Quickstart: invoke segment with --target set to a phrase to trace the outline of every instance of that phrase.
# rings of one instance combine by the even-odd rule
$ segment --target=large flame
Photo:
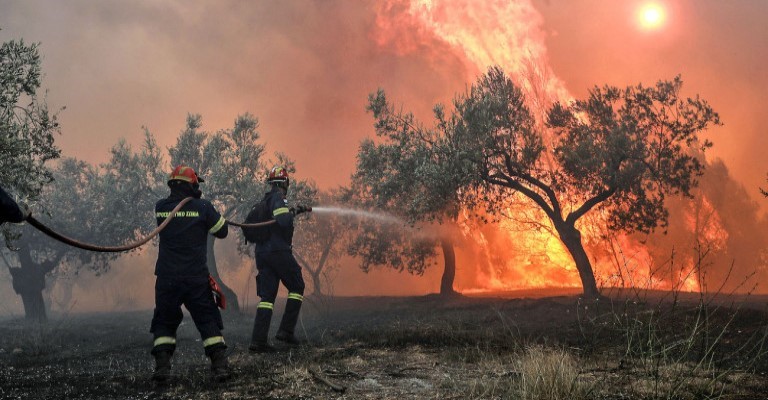
[[[568,102],[572,97],[552,71],[548,61],[542,17],[529,0],[491,0],[479,2],[472,0],[394,0],[378,4],[376,42],[403,54],[415,51],[428,51],[431,43],[442,48],[448,47],[467,62],[468,82],[492,65],[499,65],[523,88],[531,108],[539,114],[555,101]],[[557,237],[549,220],[531,204],[527,210],[507,210],[513,215],[494,224],[474,224],[466,213],[459,219],[466,241],[457,254],[458,273],[457,290],[470,292],[552,287],[579,287],[581,283],[573,259]],[[641,242],[642,238],[612,234],[605,229],[603,219],[598,213],[580,222],[584,245],[591,257],[596,278],[603,286],[700,291],[700,267],[690,254],[676,259],[673,253],[665,257]],[[705,200],[701,205],[707,212],[688,212],[688,229],[711,244],[722,243],[728,236],[711,206],[707,209]],[[461,266],[470,267],[462,271]]]

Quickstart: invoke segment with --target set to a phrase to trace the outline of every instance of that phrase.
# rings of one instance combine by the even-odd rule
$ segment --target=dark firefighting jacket
[[[278,188],[273,186],[273,189],[265,195],[265,200],[267,207],[276,223],[269,225],[270,231],[270,238],[263,243],[256,245],[256,253],[264,253],[269,252],[291,250],[294,231],[294,213],[289,209],[284,193]]]
[[[24,221],[24,216],[22,212],[15,201],[0,187],[0,224],[7,222],[14,222],[16,223]]]
[[[209,277],[209,272],[207,266],[207,242],[209,234],[222,238],[227,237],[228,229],[225,219],[218,213],[210,202],[203,199],[196,198],[185,204],[160,234],[159,252],[154,275],[161,277]],[[158,226],[169,216],[171,211],[186,195],[177,193],[173,193],[168,197],[157,202],[155,208],[157,222]]]

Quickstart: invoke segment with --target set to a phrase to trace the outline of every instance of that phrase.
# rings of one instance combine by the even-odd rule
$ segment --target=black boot
[[[251,343],[248,350],[255,353],[269,353],[277,351],[274,347],[269,344],[267,339],[272,316],[272,310],[268,308],[258,308],[254,322]]]
[[[226,353],[226,348],[217,349],[210,354],[211,368],[213,375],[214,380],[221,382],[226,380],[231,377],[230,369],[229,368],[228,357]]]
[[[155,370],[152,377],[153,380],[159,382],[166,382],[171,376],[171,364],[172,352],[166,351],[161,351],[153,353],[155,360],[156,365]]]
[[[273,353],[277,351],[275,347],[274,347],[266,341],[261,342],[260,340],[256,342],[251,342],[248,348],[250,352],[255,353]]]
[[[289,344],[296,345],[301,343],[294,335],[294,330],[297,323],[302,304],[302,300],[291,298],[290,293],[278,332],[275,337],[275,339]],[[297,293],[296,296],[300,296]]]
[[[275,339],[291,345],[298,345],[303,344],[301,343],[303,342],[298,339],[291,333],[284,331],[281,330],[276,333]]]

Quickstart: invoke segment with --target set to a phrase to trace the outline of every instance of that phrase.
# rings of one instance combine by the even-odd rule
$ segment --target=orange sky
[[[131,143],[140,144],[142,124],[150,128],[165,146],[172,144],[189,111],[203,114],[205,128],[212,130],[228,127],[239,113],[250,112],[261,119],[261,132],[271,151],[284,151],[297,160],[300,175],[314,178],[323,188],[345,183],[354,165],[355,150],[361,138],[372,134],[371,119],[364,111],[367,94],[381,86],[410,109],[425,113],[436,101],[447,101],[474,76],[475,70],[461,50],[436,38],[427,43],[418,27],[393,31],[396,38],[381,42],[376,16],[402,16],[406,1],[392,1],[390,9],[374,1],[318,1],[124,2],[5,0],[0,15],[0,39],[22,38],[42,44],[44,79],[51,105],[68,107],[61,114],[63,133],[58,142],[65,154],[94,162],[106,160],[108,148],[123,136]],[[726,124],[711,135],[716,144],[712,154],[723,158],[736,177],[756,192],[768,169],[761,161],[768,139],[764,132],[768,117],[761,107],[768,102],[766,63],[768,59],[768,1],[723,2],[718,0],[655,1],[667,7],[667,25],[658,31],[644,32],[637,28],[636,13],[643,1],[532,0],[536,15],[522,17],[530,35],[542,44],[553,72],[572,95],[581,96],[593,85],[647,83],[681,74],[688,90],[709,99]],[[470,2],[462,12],[472,16],[491,30],[498,21],[482,21],[495,17],[474,12],[499,2]]]
[[[261,132],[270,153],[280,151],[297,160],[298,176],[316,180],[324,189],[349,182],[359,140],[373,135],[372,119],[364,110],[368,94],[381,87],[406,108],[426,116],[435,102],[445,102],[472,81],[487,61],[513,67],[527,53],[551,73],[551,90],[580,97],[593,85],[650,84],[682,74],[687,95],[700,94],[719,112],[725,125],[707,134],[716,143],[710,155],[723,159],[731,172],[759,202],[758,186],[765,185],[768,114],[762,109],[768,102],[768,23],[768,1],[657,0],[666,10],[666,26],[652,32],[638,29],[637,12],[645,1],[565,0],[369,0],[215,1],[166,1],[4,0],[0,6],[0,38],[40,42],[49,105],[66,108],[60,115],[63,135],[56,139],[64,154],[93,162],[106,161],[109,149],[120,137],[135,145],[141,144],[142,126],[147,126],[165,147],[173,144],[188,112],[202,113],[205,130],[228,128],[239,113],[250,112],[261,120]]]

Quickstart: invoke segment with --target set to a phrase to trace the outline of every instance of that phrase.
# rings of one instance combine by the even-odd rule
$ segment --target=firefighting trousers
[[[182,305],[186,307],[190,314],[201,337],[207,355],[218,349],[226,347],[222,336],[223,322],[209,285],[208,276],[204,277],[157,277],[155,288],[155,307],[150,332],[154,334],[154,341],[153,354],[163,351],[173,352],[176,344],[176,331],[183,318]]]
[[[279,331],[288,334],[292,335],[296,325],[303,300],[305,285],[302,275],[301,268],[290,250],[255,254],[258,273],[256,277],[257,294],[260,298],[253,327],[252,342],[259,342],[263,343],[267,341],[274,305],[280,282],[288,289],[288,298]]]

